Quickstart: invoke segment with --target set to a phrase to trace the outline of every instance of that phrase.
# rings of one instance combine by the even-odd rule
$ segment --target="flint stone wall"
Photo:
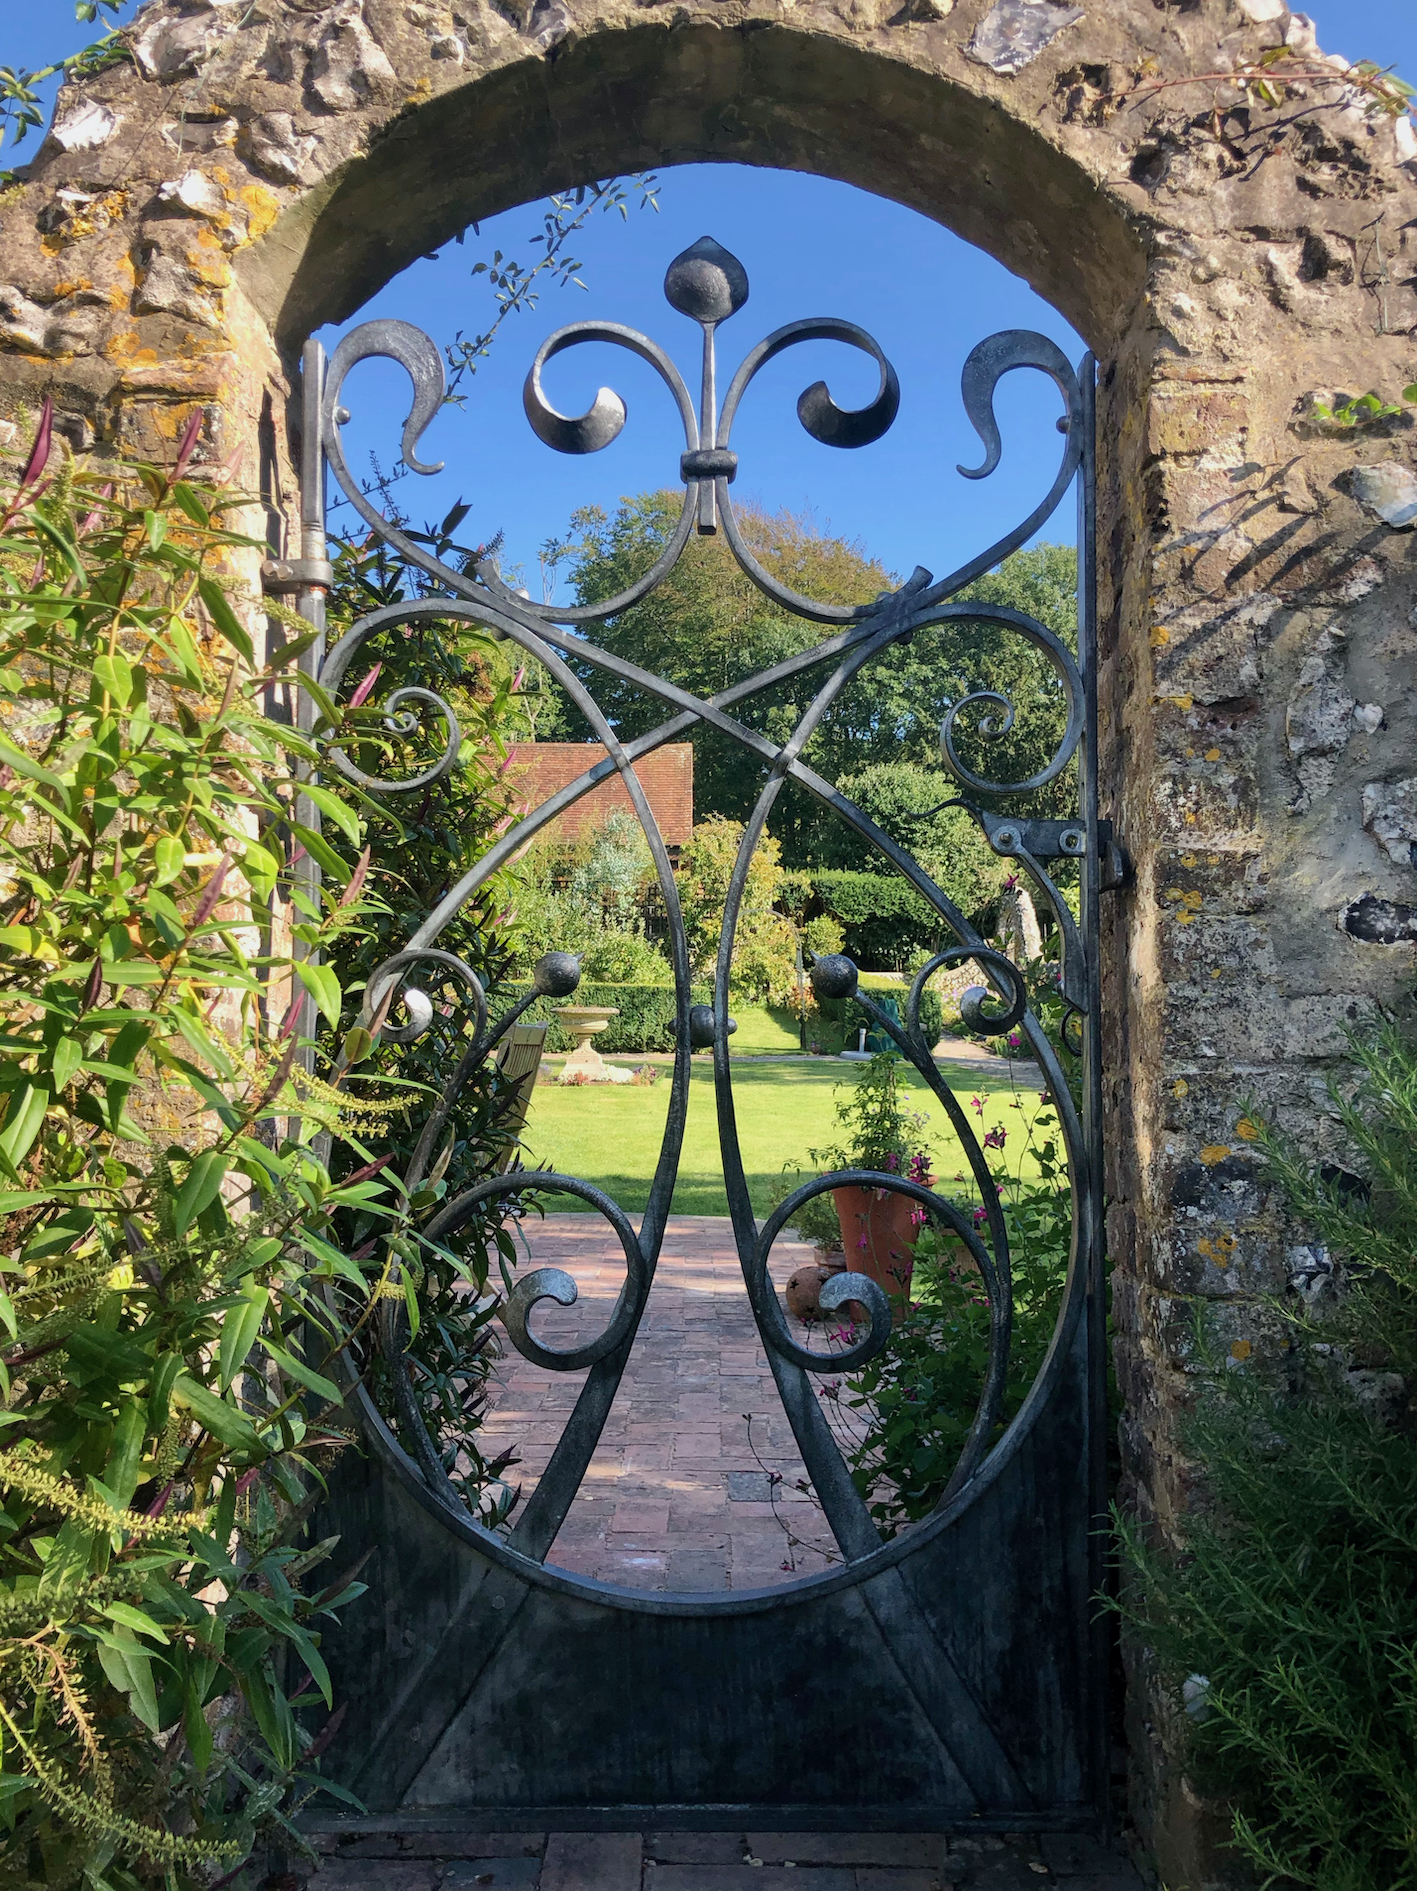
[[[1410,981],[1417,930],[1417,750],[1414,746],[1417,482],[1412,411],[1345,430],[1319,410],[1372,389],[1390,401],[1413,376],[1417,194],[1410,127],[1367,116],[1360,97],[1332,84],[1267,115],[1216,76],[1281,43],[1317,69],[1312,27],[1273,0],[511,0],[157,0],[129,33],[134,63],[67,90],[27,179],[0,200],[0,451],[15,451],[45,393],[76,447],[164,457],[195,406],[205,415],[201,455],[263,495],[252,525],[286,554],[293,530],[288,403],[300,341],[318,324],[347,317],[394,272],[478,218],[558,187],[636,167],[716,158],[821,171],[912,204],[993,253],[1057,305],[1088,338],[1101,360],[1102,800],[1133,860],[1134,883],[1108,903],[1109,1180],[1126,1496],[1164,1535],[1190,1502],[1197,1474],[1178,1448],[1198,1299],[1239,1364],[1268,1343],[1246,1297],[1306,1272],[1245,1140],[1251,1099],[1320,1144],[1329,1133],[1323,1085],[1348,1022]],[[1131,1698],[1135,1816],[1169,1883],[1194,1887],[1215,1879],[1205,1814],[1172,1764],[1171,1711],[1136,1661]]]

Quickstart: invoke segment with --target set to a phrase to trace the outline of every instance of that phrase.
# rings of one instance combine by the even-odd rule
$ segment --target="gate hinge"
[[[1114,825],[1111,819],[1098,819],[1098,838],[1100,858],[1099,891],[1105,892],[1121,890],[1130,880],[1132,871],[1130,858],[1115,836]]]
[[[333,570],[330,561],[319,559],[280,560],[267,558],[261,566],[262,591],[267,594],[276,595],[295,593],[314,588],[328,589],[333,583]]]
[[[1083,822],[1051,819],[1025,819],[997,815],[980,809],[975,810],[993,851],[1010,858],[1022,850],[1038,861],[1063,858],[1081,859],[1086,853],[1086,829]],[[1115,836],[1113,822],[1109,819],[1098,820],[1098,839],[1100,860],[1099,891],[1112,891],[1124,886],[1130,872],[1130,862]]]

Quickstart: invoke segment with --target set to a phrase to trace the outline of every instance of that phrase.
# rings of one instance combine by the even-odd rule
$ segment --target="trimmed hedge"
[[[919,952],[938,950],[954,938],[946,923],[925,898],[900,877],[861,871],[813,869],[808,876],[812,897],[807,913],[815,917],[815,909],[838,921],[845,933],[843,951],[859,965],[880,969],[904,970]]]
[[[617,1008],[620,1015],[610,1020],[607,1028],[593,1039],[594,1049],[605,1054],[674,1051],[675,995],[672,986],[618,985],[583,982],[570,998],[539,998],[524,1014],[525,1020],[549,1022],[545,1050],[555,1055],[573,1050],[576,1039],[553,1014],[562,1005],[604,1006]],[[712,990],[708,986],[691,988],[691,1003],[712,1003]],[[524,984],[511,990],[509,1002],[518,1002],[530,988]]]

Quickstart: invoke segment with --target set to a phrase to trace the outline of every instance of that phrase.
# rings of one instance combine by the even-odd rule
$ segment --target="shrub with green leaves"
[[[0,1259],[0,1861],[26,1878],[38,1856],[49,1884],[205,1883],[238,1867],[262,1829],[314,1786],[330,1701],[320,1634],[361,1591],[352,1574],[323,1568],[336,1544],[301,1544],[302,1522],[345,1435],[337,1426],[339,1358],[391,1285],[393,1255],[410,1246],[396,1195],[358,1139],[390,1117],[357,1074],[324,1081],[309,1029],[313,1009],[338,1024],[341,985],[323,955],[370,924],[366,868],[292,817],[297,766],[319,759],[309,741],[265,714],[271,693],[289,687],[298,636],[273,669],[258,666],[229,571],[252,544],[228,523],[240,500],[188,470],[195,421],[170,474],[146,465],[78,469],[53,437],[47,408],[28,468],[0,497],[0,1208],[5,1220]],[[360,1206],[391,1234],[358,1266],[329,1237],[333,1216]],[[326,788],[304,786],[357,847],[358,816]],[[315,1152],[317,1130],[354,1153],[338,1185]],[[302,850],[326,865],[326,892],[293,883]]]
[[[1394,1891],[1417,1884],[1417,1485],[1414,1470],[1412,1385],[1417,1359],[1417,1050],[1411,1032],[1383,1019],[1350,1038],[1359,1084],[1333,1087],[1333,1103],[1348,1149],[1342,1164],[1312,1161],[1252,1114],[1256,1141],[1308,1239],[1291,1250],[1291,1294],[1268,1303],[1270,1341],[1227,1344],[1199,1321],[1197,1356],[1204,1390],[1186,1440],[1204,1470],[1211,1503],[1186,1520],[1180,1549],[1148,1540],[1134,1523],[1118,1519],[1129,1578],[1122,1603],[1173,1698],[1176,1726],[1186,1730],[1186,1762],[1200,1786],[1231,1804],[1233,1845],[1263,1885],[1314,1887],[1314,1891]]]
[[[908,1303],[898,1317],[888,1349],[835,1390],[852,1475],[878,1525],[887,1536],[927,1515],[937,1504],[955,1468],[975,1415],[989,1360],[990,1314],[987,1295],[974,1261],[950,1232],[928,1221],[919,1231]],[[1057,1116],[1044,1108],[1035,1115],[1029,1131],[1041,1179],[1025,1182],[1000,1161],[995,1174],[1010,1246],[1014,1312],[1009,1364],[998,1429],[1014,1417],[1040,1369],[1057,1320],[1070,1252],[1072,1225],[1071,1200],[1056,1140]],[[976,1196],[955,1199],[980,1222],[984,1213]]]

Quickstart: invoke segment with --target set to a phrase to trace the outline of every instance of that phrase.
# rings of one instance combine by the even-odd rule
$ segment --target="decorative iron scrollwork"
[[[921,1030],[921,996],[935,971],[973,961],[986,981],[961,1002],[966,1025],[982,1034],[1020,1030],[1043,1071],[1074,1178],[1088,1174],[1083,1130],[1054,1050],[1031,1007],[1024,972],[985,941],[916,860],[802,759],[807,740],[844,689],[895,643],[966,620],[1022,638],[1050,666],[1066,705],[1064,734],[1046,764],[1024,780],[994,782],[967,764],[958,750],[967,719],[974,740],[1000,740],[1014,727],[1014,704],[994,690],[972,690],[950,706],[939,731],[942,761],[968,796],[1019,797],[1057,781],[1084,739],[1087,698],[1075,656],[1053,631],[1024,612],[955,595],[1031,538],[1057,507],[1090,451],[1083,384],[1055,343],[1036,333],[1012,330],[979,343],[963,365],[962,400],[985,456],[965,477],[987,478],[1003,454],[993,400],[1003,374],[1027,368],[1052,380],[1063,400],[1061,455],[1049,490],[1025,519],[944,579],[919,567],[903,585],[864,605],[839,606],[802,596],[762,568],[743,539],[731,495],[739,460],[729,441],[743,398],[762,366],[799,342],[831,340],[865,353],[877,366],[877,392],[862,408],[841,408],[820,379],[798,397],[797,416],[811,438],[835,448],[861,448],[883,437],[899,412],[900,382],[877,340],[854,322],[818,317],[781,326],[747,352],[718,401],[717,333],[750,299],[743,265],[706,237],[669,264],[665,299],[702,330],[699,405],[667,351],[642,332],[614,323],[587,321],[560,328],[540,347],[525,378],[523,405],[536,437],[563,454],[599,452],[627,426],[627,403],[605,386],[581,415],[562,414],[543,388],[544,369],[562,352],[593,341],[627,349],[652,367],[674,401],[683,429],[684,510],[659,559],[627,590],[598,606],[539,604],[510,590],[489,561],[465,572],[442,563],[380,513],[350,474],[342,443],[351,370],[372,355],[395,359],[413,383],[402,457],[412,472],[435,472],[415,455],[445,393],[441,354],[429,338],[402,321],[365,322],[341,340],[326,372],[320,421],[327,464],[357,516],[437,585],[440,594],[375,612],[352,627],[328,655],[320,680],[337,697],[356,655],[382,630],[436,618],[487,626],[542,662],[587,718],[604,755],[512,826],[370,981],[363,1023],[387,1041],[409,1043],[430,1025],[434,1006],[419,982],[436,970],[466,988],[474,1015],[461,1059],[425,1125],[407,1183],[419,1182],[459,1089],[538,993],[568,995],[580,976],[574,955],[554,952],[537,964],[533,993],[493,1025],[477,975],[435,942],[450,919],[498,869],[558,815],[614,774],[622,780],[649,843],[668,917],[676,986],[675,1062],[662,1153],[639,1230],[591,1183],[542,1169],[489,1177],[443,1207],[428,1226],[429,1238],[450,1242],[492,1202],[541,1190],[573,1193],[612,1226],[625,1256],[625,1284],[605,1330],[577,1347],[554,1347],[531,1330],[538,1304],[574,1305],[575,1281],[560,1268],[534,1268],[515,1282],[500,1313],[512,1345],[542,1367],[590,1372],[571,1421],[509,1539],[514,1551],[544,1559],[587,1468],[652,1286],[684,1132],[691,1050],[711,1045],[725,1185],[747,1293],[808,1470],[845,1556],[868,1554],[876,1535],[802,1375],[863,1365],[889,1342],[892,1312],[882,1289],[859,1273],[843,1272],[822,1291],[826,1308],[864,1307],[866,1331],[830,1358],[802,1345],[790,1332],[767,1271],[773,1241],[803,1202],[839,1186],[904,1192],[971,1257],[990,1302],[990,1349],[975,1420],[943,1501],[977,1474],[995,1437],[1008,1369],[1012,1298],[1008,1233],[980,1141]],[[832,811],[928,901],[957,942],[933,956],[912,981],[903,1023],[860,988],[855,964],[839,954],[817,958],[810,975],[820,997],[851,997],[919,1072],[945,1109],[981,1194],[980,1226],[943,1193],[900,1176],[854,1169],[815,1179],[788,1197],[760,1227],[753,1212],[738,1140],[730,1059],[729,965],[748,869],[781,789],[790,780]],[[816,646],[706,698],[639,669],[583,634],[652,592],[674,567],[693,532],[722,532],[735,560],[764,595],[826,630]],[[688,952],[672,869],[632,764],[699,723],[720,730],[767,772],[729,881],[712,1005],[690,1005]],[[1073,858],[1095,873],[1086,815],[1060,823],[1008,817],[968,797],[961,800],[999,852],[1019,861],[1043,896],[1064,937],[1061,989],[1077,1021],[1093,1015],[1089,976],[1074,915],[1042,861]],[[456,766],[457,717],[434,692],[406,686],[383,707],[395,733],[413,733],[421,710],[444,721],[442,756],[409,780],[378,782],[332,745],[325,762],[374,795],[424,786]],[[567,658],[633,683],[665,704],[665,720],[629,742],[619,740]],[[738,708],[765,689],[829,664],[790,736],[777,743],[739,719]],[[451,1506],[459,1504],[416,1417],[396,1309],[384,1328],[400,1415],[426,1482]],[[1060,1316],[1060,1334],[1080,1317],[1076,1268]],[[1081,1218],[1085,1180],[1074,1179],[1075,1212]]]

